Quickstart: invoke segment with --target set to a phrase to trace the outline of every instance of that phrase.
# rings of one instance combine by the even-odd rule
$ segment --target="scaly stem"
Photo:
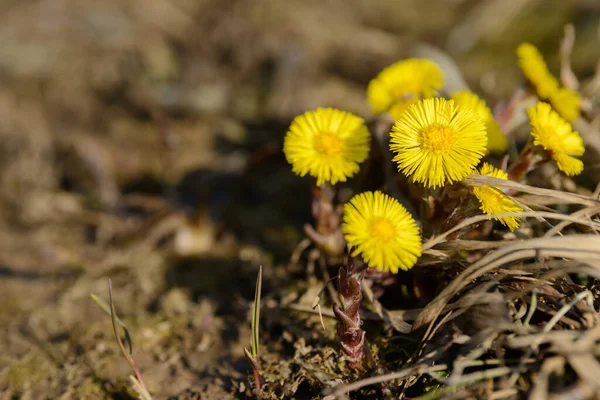
[[[364,361],[364,354],[365,332],[360,328],[361,322],[359,311],[362,298],[362,293],[361,286],[367,266],[361,261],[354,258],[350,253],[348,257],[347,266],[339,269],[338,283],[341,305],[341,307],[334,303],[333,310],[335,315],[339,323],[338,330],[338,334],[341,346],[344,353],[348,358],[352,366],[357,369],[362,369]]]

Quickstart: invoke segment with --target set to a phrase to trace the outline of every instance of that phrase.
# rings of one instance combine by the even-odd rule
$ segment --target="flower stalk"
[[[362,295],[361,287],[364,276],[368,266],[360,260],[352,256],[350,251],[348,258],[347,266],[340,268],[338,278],[338,288],[341,307],[334,303],[333,311],[338,321],[338,335],[342,349],[353,368],[362,369],[364,361],[364,355],[365,333],[361,328],[361,320],[359,312]]]
[[[326,184],[318,186],[313,186],[312,212],[316,228],[308,224],[304,226],[305,235],[327,256],[338,256],[342,254],[345,244],[342,232],[340,228],[340,222],[341,218],[339,210],[337,210],[333,203],[335,194],[334,189],[329,185]]]
[[[519,155],[519,156],[510,166],[507,172],[508,174],[508,179],[514,181],[518,181],[522,179],[534,166],[534,150],[530,142],[528,142]]]

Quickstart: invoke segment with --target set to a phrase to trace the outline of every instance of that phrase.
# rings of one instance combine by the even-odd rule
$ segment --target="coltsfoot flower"
[[[301,176],[308,174],[317,179],[317,186],[327,182],[334,184],[340,181],[344,182],[359,171],[359,164],[367,158],[369,153],[371,136],[362,118],[347,112],[331,108],[320,108],[314,111],[310,111],[296,117],[292,122],[284,141],[283,149],[287,160],[292,166],[293,172]]]
[[[523,43],[517,47],[517,53],[520,68],[526,78],[535,88],[539,96],[544,99],[548,98],[551,94],[559,88],[559,82],[549,71],[546,63],[542,55],[536,47],[529,43]]]
[[[472,186],[473,193],[477,198],[480,204],[480,208],[485,214],[489,215],[523,211],[523,209],[497,187],[483,186]],[[484,163],[478,173],[480,175],[507,180],[508,176],[506,172],[494,167],[487,163]],[[513,231],[519,227],[520,223],[520,217],[495,217],[494,219],[499,221]]]
[[[481,118],[485,122],[488,140],[487,146],[488,152],[496,154],[502,154],[508,149],[509,143],[507,138],[500,128],[491,111],[484,101],[481,99],[474,93],[467,91],[460,91],[452,94],[451,99],[454,100],[457,105],[465,107],[475,111]]]
[[[565,119],[570,122],[576,119],[580,116],[580,99],[579,94],[571,89],[560,87],[559,82],[548,70],[547,65],[538,49],[530,43],[522,43],[517,49],[520,68],[526,78],[535,88],[540,99],[549,101],[553,108]]]
[[[549,96],[548,100],[552,106],[565,120],[571,122],[580,117],[580,106],[581,100],[578,93],[568,88],[559,88]]]
[[[413,181],[422,183],[426,186],[435,188],[451,182],[459,181],[472,172],[486,152],[487,138],[485,124],[476,112],[464,107],[458,107],[453,100],[448,101],[442,98],[430,98],[418,102],[409,107],[395,123],[390,134],[390,149],[397,154],[393,160],[397,162],[400,170],[407,176],[412,176]]]
[[[546,103],[540,102],[528,110],[529,117],[532,130],[533,144],[544,148],[552,159],[556,162],[559,169],[569,176],[579,175],[583,169],[583,162],[572,156],[581,156],[585,151],[582,140],[578,132],[572,130],[571,125],[566,121]]]
[[[346,241],[354,247],[353,256],[361,255],[367,264],[371,267],[390,272],[397,273],[399,269],[406,270],[412,268],[421,254],[421,238],[415,221],[405,208],[395,199],[381,192],[365,192],[354,196],[344,207],[342,231],[343,230]]]
[[[440,68],[433,62],[426,59],[411,58],[396,63],[385,68],[370,83],[367,90],[368,101],[374,113],[388,112],[394,119],[398,118],[407,107],[421,99],[436,96],[438,92],[444,85],[444,76]]]

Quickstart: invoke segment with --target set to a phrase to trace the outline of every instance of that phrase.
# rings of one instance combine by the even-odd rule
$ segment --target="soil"
[[[0,399],[136,399],[129,377],[131,370],[116,344],[109,316],[89,297],[93,293],[108,303],[108,279],[112,282],[115,309],[131,334],[134,358],[154,399],[216,399],[253,398],[251,370],[243,352],[249,347],[251,310],[259,265],[264,266],[259,354],[264,398],[323,398],[323,390],[358,378],[342,359],[328,299],[323,301],[323,319],[311,308],[325,281],[324,271],[308,267],[306,254],[296,264],[290,263],[291,254],[304,237],[302,226],[310,221],[310,181],[294,176],[281,151],[283,137],[293,116],[318,106],[334,106],[369,117],[364,91],[370,79],[390,63],[412,55],[449,53],[465,77],[449,79],[457,87],[466,83],[493,104],[507,97],[521,83],[513,49],[523,40],[537,43],[556,67],[556,49],[566,23],[575,22],[578,38],[572,60],[577,76],[591,76],[600,53],[596,37],[599,8],[595,1],[523,0],[510,7],[501,1],[458,1],[262,0],[130,0],[66,0],[18,1],[0,1]],[[366,320],[364,328],[390,368],[399,365],[414,348],[412,342],[390,345],[394,332],[378,322]],[[380,387],[361,391],[363,398],[383,397]],[[388,294],[381,300],[391,307],[398,301]],[[412,276],[402,278],[410,288]],[[405,301],[420,301],[409,294]]]

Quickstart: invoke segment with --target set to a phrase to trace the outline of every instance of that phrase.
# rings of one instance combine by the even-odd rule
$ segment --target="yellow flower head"
[[[509,144],[508,140],[500,128],[492,113],[483,100],[479,98],[476,94],[468,91],[461,91],[453,93],[451,99],[454,100],[457,105],[474,110],[485,123],[488,137],[488,141],[487,148],[490,153],[500,154],[505,152],[508,148]]]
[[[444,83],[443,71],[432,61],[425,59],[411,58],[396,63],[386,68],[376,77],[370,83],[367,90],[368,101],[374,113],[389,112],[394,119],[398,118],[407,107],[420,99],[437,95],[437,91],[443,87]]]
[[[296,117],[292,122],[284,141],[283,149],[287,160],[292,166],[294,173],[303,176],[309,174],[317,179],[317,186],[327,182],[334,184],[339,181],[344,182],[359,171],[359,164],[368,157],[371,137],[363,119],[350,113],[330,108],[319,108]]]
[[[520,207],[497,187],[483,186],[473,186],[473,192],[480,203],[480,208],[484,213],[489,215],[524,211]],[[492,166],[488,163],[484,163],[479,172],[480,175],[492,177],[507,180],[508,176],[505,172]],[[499,221],[513,231],[519,227],[520,221],[520,217],[499,217],[494,219]]]
[[[572,156],[581,156],[585,151],[582,140],[577,131],[572,131],[571,125],[557,114],[548,103],[539,102],[528,110],[534,145],[543,147],[556,162],[559,169],[569,176],[577,175],[583,171],[583,162]]]
[[[413,267],[421,253],[421,239],[418,228],[413,218],[397,200],[383,193],[377,192],[364,192],[353,197],[344,207],[343,223],[342,228],[346,241],[354,247],[353,256],[361,255],[367,264],[371,267],[390,272],[397,273],[399,269],[407,270]]]
[[[560,87],[558,80],[550,73],[544,60],[539,50],[529,43],[523,43],[518,47],[517,52],[519,59],[519,64],[523,73],[528,80],[535,87],[539,97],[544,100],[548,100],[552,106],[562,117],[568,121],[572,121],[576,119],[580,116],[580,98],[578,93],[570,89]]]
[[[414,182],[422,182],[425,186],[432,187],[443,186],[446,182],[450,183],[461,180],[472,171],[486,152],[487,138],[485,124],[475,111],[462,107],[457,107],[454,101],[448,101],[442,98],[429,98],[414,104],[397,120],[392,129],[390,144],[391,150],[397,153],[394,159],[398,164],[401,171],[407,176],[412,176]]]
[[[557,90],[559,86],[558,80],[549,72],[547,65],[538,49],[530,43],[523,43],[517,48],[517,53],[519,60],[519,65],[524,75],[527,79],[536,89],[541,98],[548,98],[550,94]]]
[[[576,119],[580,116],[580,98],[578,93],[568,88],[560,88],[550,94],[549,101],[553,108],[566,120],[570,122]]]

